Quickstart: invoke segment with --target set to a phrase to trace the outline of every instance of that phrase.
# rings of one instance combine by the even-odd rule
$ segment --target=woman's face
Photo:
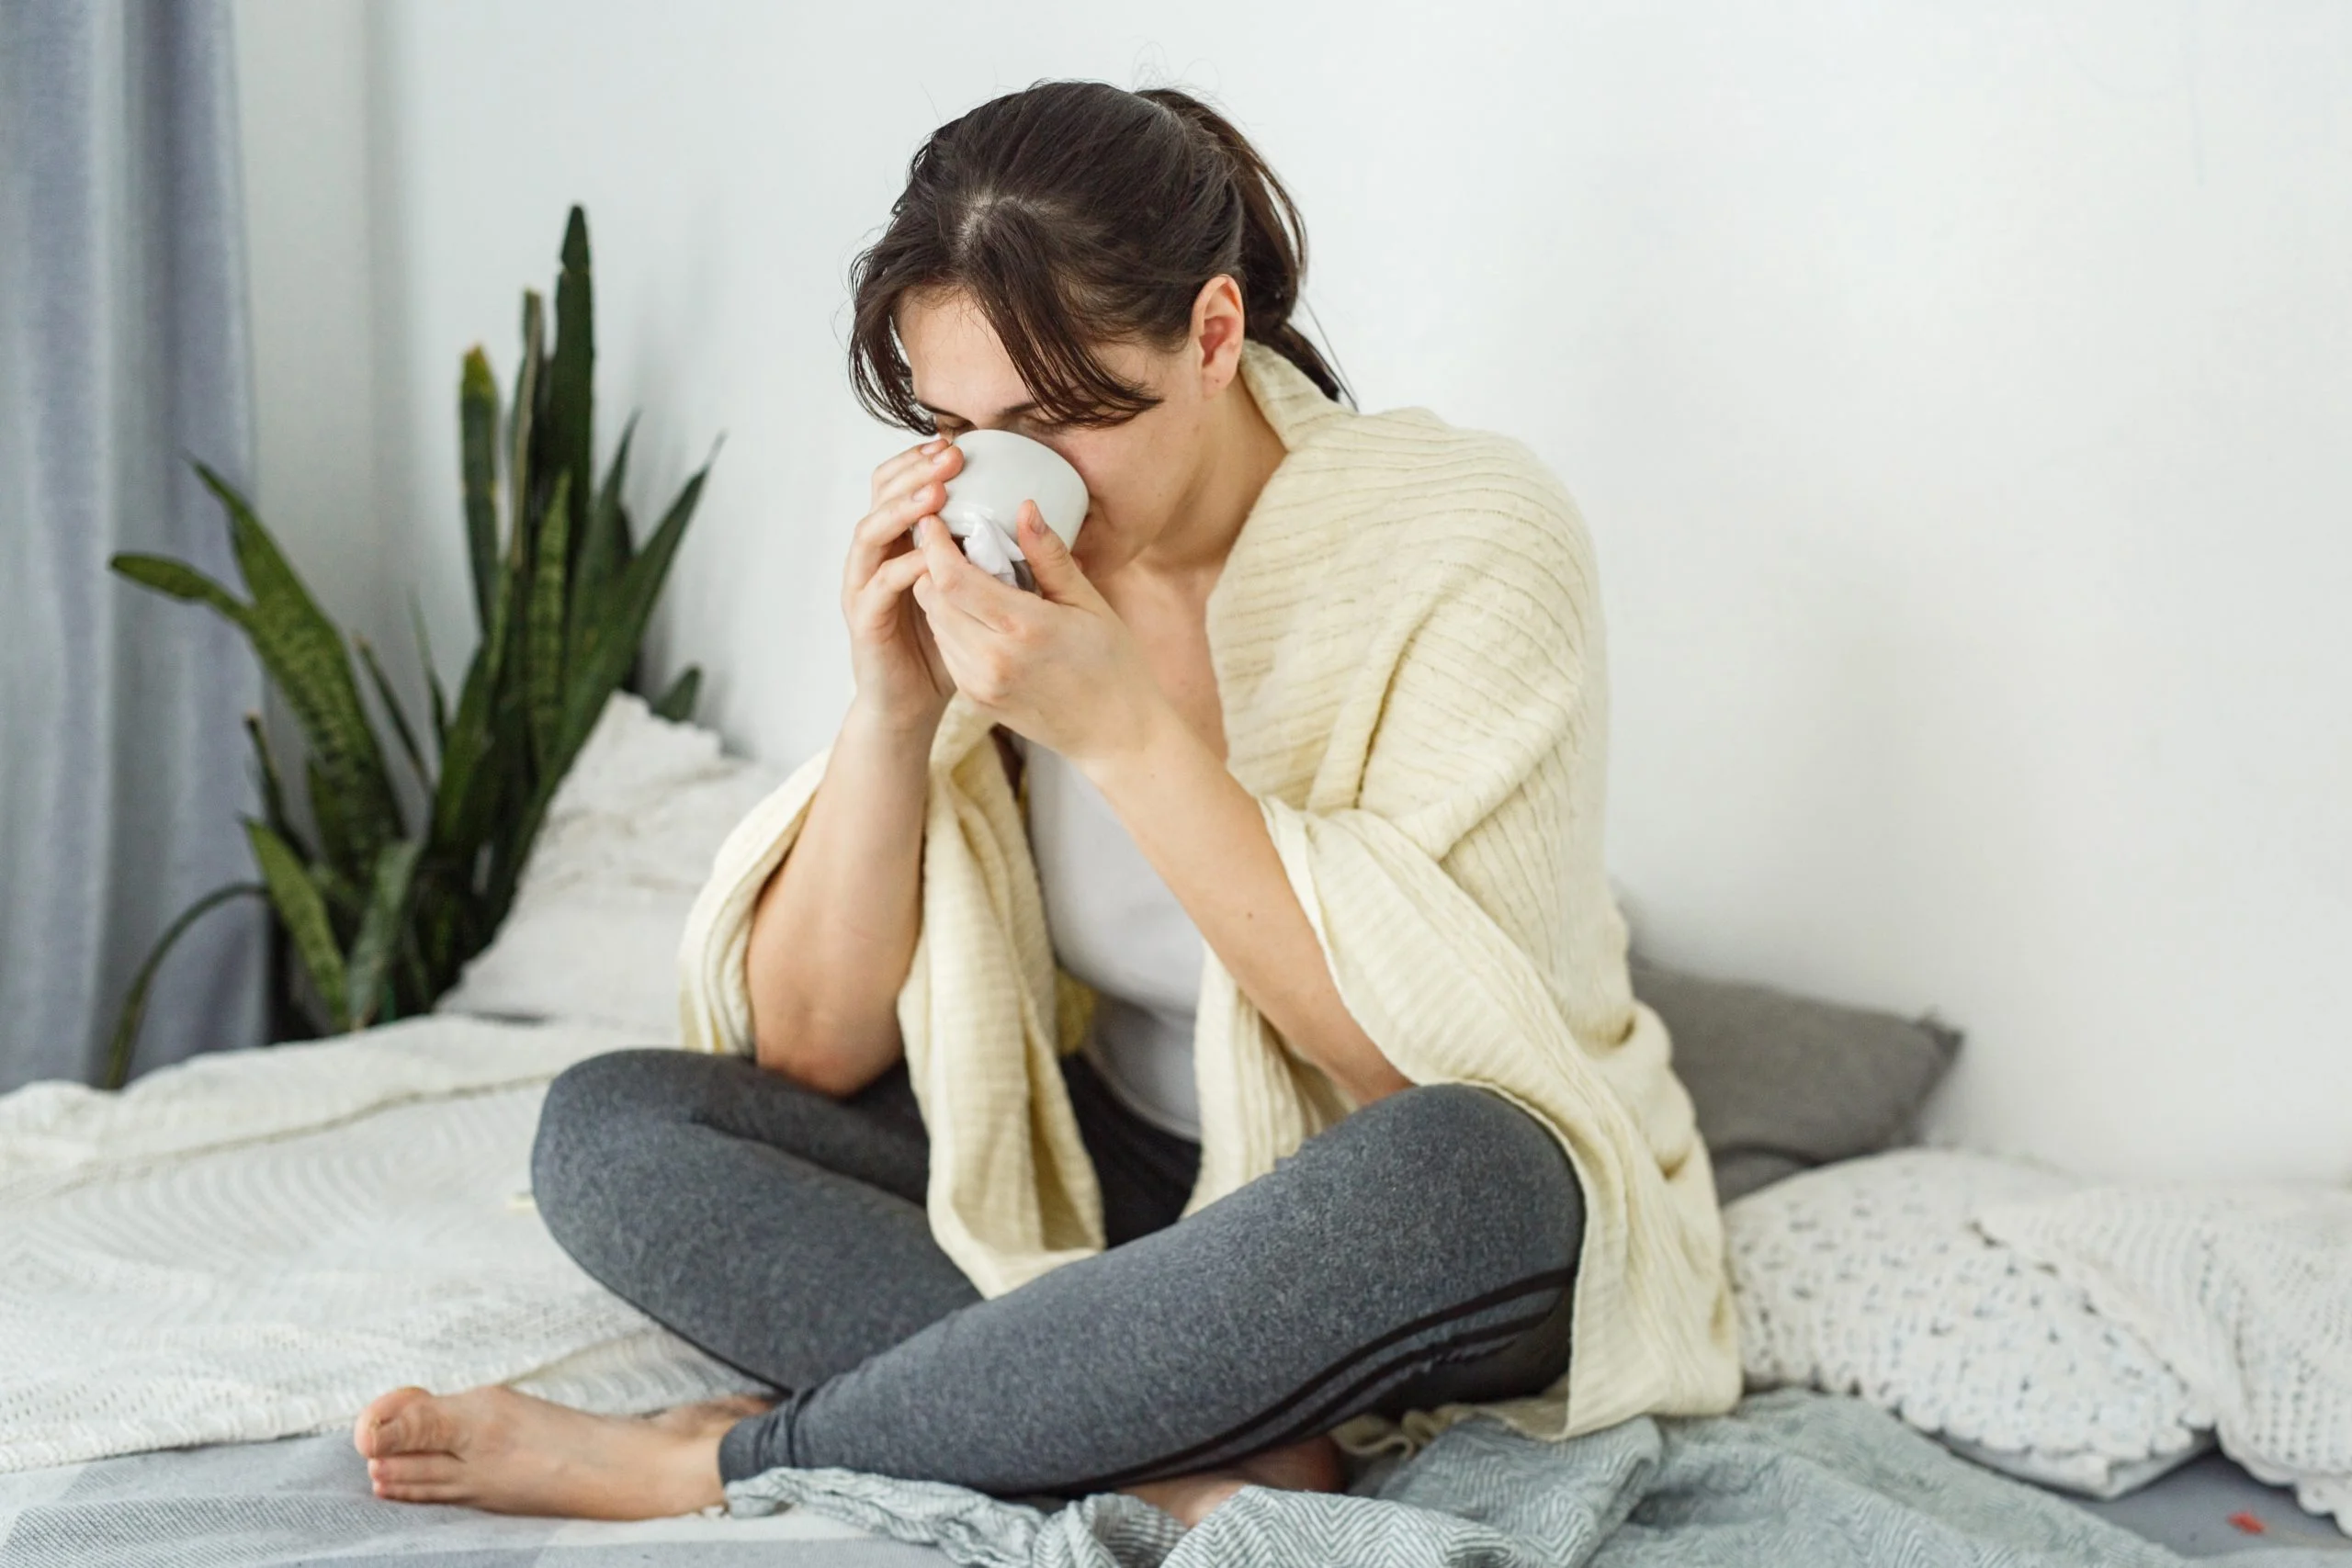
[[[1097,350],[1110,371],[1159,395],[1160,403],[1120,423],[1107,426],[1057,425],[1044,421],[999,337],[967,294],[910,295],[899,311],[898,331],[911,368],[914,396],[933,415],[941,434],[953,438],[977,428],[1007,430],[1046,444],[1071,463],[1086,483],[1091,502],[1074,554],[1091,578],[1113,573],[1150,546],[1180,514],[1203,469],[1213,400],[1235,378],[1240,334],[1238,290],[1231,344],[1223,344],[1220,328],[1212,321],[1205,347],[1197,307],[1193,335],[1171,353],[1120,343]]]

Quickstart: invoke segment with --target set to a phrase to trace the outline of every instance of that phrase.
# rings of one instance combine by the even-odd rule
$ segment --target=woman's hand
[[[909,531],[918,519],[934,511],[944,500],[944,481],[959,468],[963,454],[944,438],[934,438],[897,455],[874,469],[870,511],[855,526],[844,568],[842,607],[850,632],[857,702],[891,728],[934,728],[956,686],[922,611],[907,600],[907,590],[928,570],[927,558],[914,544]]]
[[[1017,518],[1017,541],[1039,589],[1035,594],[1005,584],[967,559],[937,516],[924,515],[916,530],[916,547],[928,565],[911,589],[956,688],[996,721],[1080,764],[1123,756],[1136,750],[1170,709],[1132,633],[1078,567],[1065,543],[1046,526],[1034,502],[1023,502]]]

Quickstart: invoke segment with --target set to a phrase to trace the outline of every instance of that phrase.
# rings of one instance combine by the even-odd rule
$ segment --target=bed
[[[901,1564],[1178,1562],[1174,1531],[1121,1530],[1097,1518],[1071,1543],[1014,1516],[976,1544],[913,1499],[887,1519],[855,1522],[873,1501],[840,1492],[777,1511],[622,1524],[505,1517],[464,1508],[379,1502],[369,1495],[363,1462],[340,1433],[143,1453],[0,1476],[0,1564],[267,1564],[398,1562],[418,1568],[582,1567],[624,1562],[682,1568],[892,1568]],[[1468,1562],[1623,1564],[1668,1561],[1818,1565],[1869,1562],[2157,1564],[2223,1557],[2267,1568],[2351,1562],[2352,1541],[2301,1516],[2290,1498],[2212,1454],[2114,1504],[2073,1500],[1925,1450],[1926,1441],[1896,1429],[1874,1435],[1915,1461],[1914,1482],[1952,1466],[1937,1489],[1946,1499],[1974,1485],[1968,1510],[1942,1504],[1976,1533],[1919,1534],[1907,1555],[1879,1554],[1884,1539],[1825,1534],[1824,1514],[1758,1518],[1745,1478],[1725,1480],[1702,1517],[1689,1487],[1644,1499],[1606,1532],[1566,1471],[1519,1483],[1517,1495],[1552,1503],[1554,1517],[1535,1525],[1485,1514],[1485,1540],[1447,1539],[1442,1527],[1465,1516],[1398,1503],[1391,1511],[1428,1516],[1440,1529],[1376,1529],[1376,1521],[1283,1517],[1283,1499],[1253,1492],[1213,1516],[1227,1541],[1192,1540],[1182,1562],[1278,1561],[1268,1548],[1317,1548],[1350,1540],[1364,1550],[1336,1560],[1406,1563]],[[1883,1422],[1884,1415],[1857,1399],[1791,1390],[1753,1397],[1751,1404],[1814,1399]],[[2039,1516],[2074,1512],[2089,1528],[2068,1534]],[[894,1538],[910,1526],[936,1532],[948,1545]],[[1380,1479],[1360,1477],[1351,1499],[1376,1497]],[[1815,1505],[1846,1502],[1827,1484],[1808,1497]],[[1456,1461],[1435,1445],[1414,1464]],[[2267,1527],[2254,1535],[2228,1522],[2233,1517]],[[2003,1534],[1986,1509],[2006,1504]],[[947,1522],[968,1528],[969,1511],[956,1510]],[[1223,1517],[1239,1506],[1257,1508],[1250,1517]],[[1544,1556],[1513,1551],[1532,1541]]]
[[[1797,1387],[1756,1391],[1727,1418],[1630,1423],[1562,1445],[1534,1445],[1487,1421],[1467,1422],[1408,1462],[1361,1465],[1340,1498],[1248,1491],[1189,1537],[1168,1517],[1118,1494],[1056,1506],[842,1472],[779,1471],[739,1483],[710,1514],[628,1525],[502,1517],[469,1509],[378,1502],[346,1434],[350,1414],[380,1389],[408,1380],[445,1388],[493,1380],[616,1414],[754,1386],[600,1291],[546,1238],[522,1185],[538,1096],[562,1065],[636,1038],[608,1028],[447,1015],[407,1021],[330,1042],[204,1056],[111,1097],[60,1084],[0,1099],[0,1209],[10,1262],[0,1290],[0,1564],[276,1562],[803,1564],[1259,1562],[1346,1549],[1346,1561],[1643,1563],[1651,1561],[2177,1563],[2183,1557],[2258,1553],[2268,1565],[2345,1561],[2352,1541],[2215,1452],[2111,1502],[2068,1496],[1966,1460],[1862,1397]]]
[[[707,1514],[632,1524],[530,1519],[374,1499],[347,1425],[368,1398],[405,1382],[447,1390],[501,1381],[580,1407],[623,1415],[759,1386],[673,1336],[587,1279],[544,1232],[527,1193],[528,1143],[547,1081],[583,1055],[673,1039],[666,947],[718,838],[773,780],[718,753],[715,737],[653,719],[623,694],[560,795],[506,929],[440,1011],[323,1042],[208,1055],[145,1077],[118,1095],[47,1082],[0,1098],[0,1564],[74,1563],[730,1564],[1167,1564],[1285,1562],[1537,1564],[2119,1563],[2160,1568],[2191,1558],[2352,1564],[2321,1438],[2294,1453],[2253,1420],[2263,1403],[2181,1380],[2118,1314],[2112,1280],[2050,1265],[2068,1215],[2109,1191],[1912,1145],[1909,1127],[1960,1043],[1950,1028],[1636,964],[1636,991],[1667,1016],[1724,1196],[1751,1388],[1727,1416],[1630,1421],[1562,1444],[1535,1444],[1487,1419],[1462,1422],[1409,1461],[1358,1463],[1338,1495],[1244,1490],[1194,1531],[1134,1498],[1012,1499],[848,1472],[779,1470],[740,1482]],[[2301,1407],[2352,1406],[2352,1359],[2332,1316],[2291,1336]],[[2266,1483],[2214,1445],[2216,1428],[2241,1452],[2304,1464],[2302,1492]],[[2323,1249],[2336,1233],[2273,1229]]]

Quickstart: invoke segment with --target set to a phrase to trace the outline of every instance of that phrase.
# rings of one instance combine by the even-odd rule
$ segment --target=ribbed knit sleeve
[[[1423,483],[1356,514],[1345,543],[1317,568],[1320,590],[1359,604],[1385,606],[1368,631],[1377,656],[1333,665],[1333,712],[1367,705],[1351,689],[1378,671],[1376,716],[1352,776],[1326,769],[1295,803],[1277,790],[1258,796],[1269,831],[1351,1015],[1409,1079],[1478,1082],[1520,1104],[1555,1132],[1587,1194],[1577,1315],[1586,1325],[1654,1314],[1677,1333],[1625,1336],[1609,1378],[1585,1367],[1588,1403],[1623,1388],[1624,1411],[1577,1410],[1577,1425],[1657,1408],[1727,1408],[1739,1393],[1712,1171],[1660,1021],[1632,997],[1624,970],[1625,931],[1605,882],[1600,784],[1607,723],[1605,667],[1590,543],[1574,502],[1521,446],[1488,436],[1430,435],[1452,457],[1427,468]],[[1410,1413],[1401,1424],[1362,1418],[1340,1435],[1353,1450],[1424,1441],[1444,1424],[1431,1413]],[[1568,1427],[1566,1386],[1515,1410],[1522,1429],[1560,1437]]]

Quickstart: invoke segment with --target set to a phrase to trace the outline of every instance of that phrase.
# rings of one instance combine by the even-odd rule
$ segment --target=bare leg
[[[717,1459],[719,1438],[734,1422],[769,1407],[770,1402],[745,1395],[675,1407],[649,1417],[604,1417],[560,1405],[497,1384],[440,1397],[414,1385],[393,1390],[372,1402],[355,1421],[354,1445],[368,1460],[376,1495],[393,1500],[463,1504],[496,1512],[607,1519],[639,1519],[688,1513],[725,1501]]]

